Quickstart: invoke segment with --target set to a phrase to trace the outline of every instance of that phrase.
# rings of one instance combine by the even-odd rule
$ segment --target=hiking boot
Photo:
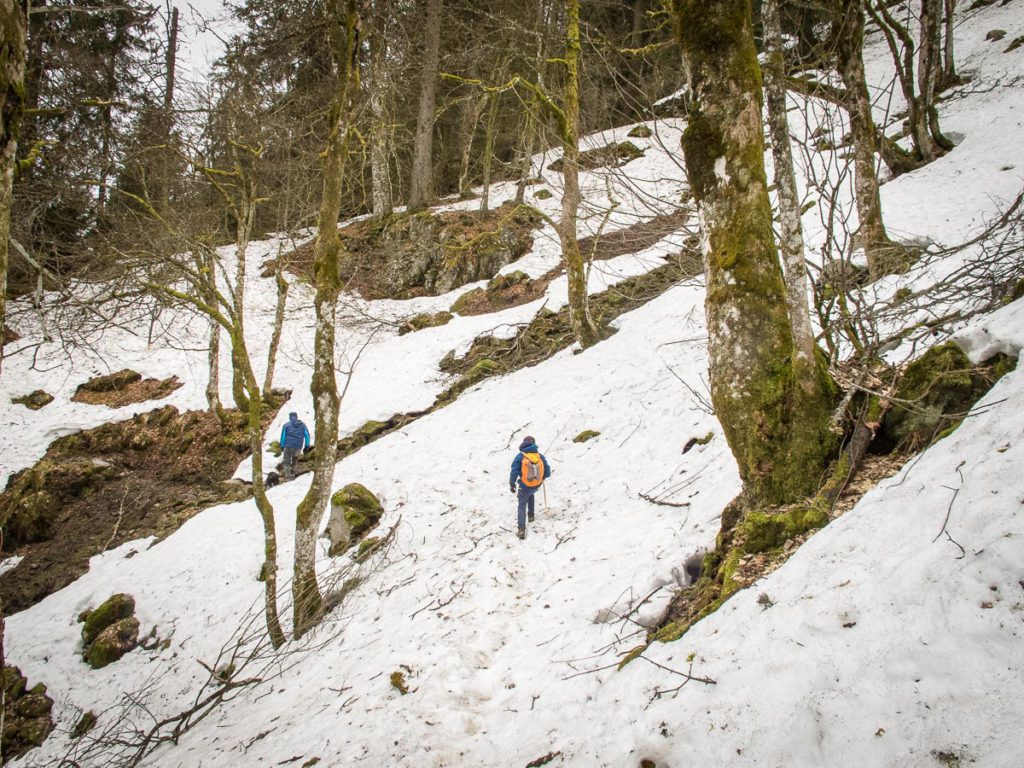
[[[527,518],[528,522],[534,522],[535,518],[535,516],[533,512],[529,513]]]
[[[519,528],[517,534],[518,538],[521,540],[525,539],[526,535],[526,531],[525,528]]]

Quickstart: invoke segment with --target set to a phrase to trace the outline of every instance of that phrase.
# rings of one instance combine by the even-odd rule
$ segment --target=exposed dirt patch
[[[205,507],[250,496],[249,486],[226,482],[248,451],[249,441],[238,411],[228,411],[232,428],[224,429],[215,417],[206,412],[180,413],[169,405],[124,421],[69,435],[52,443],[43,459],[33,467],[13,475],[0,499],[0,519],[7,535],[3,551],[24,556],[23,562],[0,578],[5,610],[12,613],[28,607],[84,574],[89,557],[130,540],[150,536],[165,537]],[[264,426],[274,418],[277,408],[268,405]]]
[[[125,369],[108,375],[95,377],[79,386],[71,399],[75,402],[106,405],[111,408],[122,407],[131,404],[164,398],[183,385],[175,375],[163,380],[141,378],[141,374],[129,369]]]

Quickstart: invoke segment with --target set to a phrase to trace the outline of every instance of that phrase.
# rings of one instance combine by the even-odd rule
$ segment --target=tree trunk
[[[219,357],[220,353],[220,338],[221,328],[217,322],[211,320],[210,337],[208,355],[208,369],[209,373],[206,391],[206,397],[209,409],[223,425],[226,418],[219,395],[220,377],[219,373],[220,369]]]
[[[277,291],[277,297],[274,323],[267,358],[267,365],[262,390],[264,399],[270,398],[273,387],[273,382],[276,365],[276,357],[279,349],[285,316],[289,285],[284,275],[284,261],[281,254],[279,253],[275,269],[275,280]]]
[[[387,42],[385,25],[389,9],[386,4],[378,4],[374,6],[374,29],[370,41],[370,70],[369,105],[372,121],[370,132],[370,147],[372,194],[372,209],[374,217],[385,218],[392,216],[394,203],[389,156],[391,130],[389,124],[388,111],[385,106],[388,88],[387,73]]]
[[[330,497],[337,454],[339,399],[335,373],[335,338],[336,302],[341,289],[339,262],[342,247],[337,224],[340,215],[350,100],[358,85],[358,0],[329,0],[327,7],[327,26],[337,79],[329,113],[329,132],[324,159],[324,181],[313,267],[315,295],[316,328],[314,342],[314,369],[311,386],[314,405],[316,446],[312,485],[296,510],[295,554],[293,579],[294,635],[300,637],[318,622],[323,610],[323,599],[318,586],[315,567],[316,537]]]
[[[433,170],[432,157],[435,114],[436,85],[439,68],[439,57],[441,22],[443,0],[425,0],[426,7],[425,36],[418,111],[408,207],[414,209],[425,207],[433,201]]]
[[[578,209],[581,199],[579,184],[579,94],[579,82],[578,65],[580,49],[579,20],[579,0],[567,0],[566,69],[564,92],[564,121],[561,126],[563,153],[563,183],[562,214],[558,232],[567,273],[570,323],[577,342],[584,348],[598,342],[599,334],[590,314],[585,265],[579,246],[577,232]]]
[[[941,21],[943,9],[943,0],[922,0],[920,18],[920,37],[918,71],[918,89],[927,122],[928,133],[940,149],[940,154],[953,148],[953,144],[941,131],[936,103],[936,95],[939,89],[938,82],[942,78]]]
[[[491,177],[494,151],[497,116],[500,96],[496,93],[490,93],[487,120],[485,127],[485,142],[483,156],[482,193],[479,210],[486,213],[489,209]]]
[[[460,198],[466,198],[470,196],[472,147],[480,115],[488,99],[487,93],[476,96],[467,97],[462,108],[460,118],[460,133],[463,141],[458,182],[458,190]]]
[[[888,235],[883,222],[875,157],[877,149],[876,129],[871,111],[871,101],[866,82],[863,58],[864,21],[863,0],[851,0],[837,3],[833,31],[838,69],[848,95],[848,112],[854,152],[854,185],[861,243],[867,259],[870,274],[873,279],[891,272],[896,248]]]
[[[27,22],[22,5],[14,0],[0,0],[0,334],[2,334],[6,317],[6,293],[13,182],[19,134],[25,103],[26,30]]]
[[[782,30],[777,0],[764,0],[762,7],[765,49],[767,57],[764,72],[764,83],[774,164],[774,179],[779,208],[780,250],[784,267],[790,319],[794,342],[798,353],[808,364],[813,362],[815,345],[808,303],[808,281],[801,221],[801,211],[795,177],[787,114],[787,98]]]
[[[954,51],[954,17],[956,5],[956,0],[945,0],[944,4],[945,12],[945,20],[944,24],[945,30],[942,76],[939,90],[943,90],[960,82],[959,76],[956,70]]]
[[[689,78],[691,100],[687,126],[682,141],[688,179],[699,209],[706,262],[706,317],[709,340],[711,393],[715,411],[738,464],[748,505],[772,505],[795,500],[814,493],[836,442],[829,430],[831,389],[822,366],[801,364],[795,352],[786,302],[786,291],[775,245],[765,169],[761,111],[761,83],[748,0],[675,0],[677,29]]]

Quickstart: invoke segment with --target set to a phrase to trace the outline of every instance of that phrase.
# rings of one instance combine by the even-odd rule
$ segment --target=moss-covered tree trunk
[[[761,76],[754,43],[749,0],[674,0],[677,29],[689,78],[691,97],[688,123],[682,142],[688,178],[699,210],[706,262],[706,301],[712,402],[741,473],[747,507],[784,503],[814,493],[836,442],[829,430],[832,391],[823,368],[816,362],[803,366],[795,350],[787,307],[786,290],[775,244],[765,168],[761,112]]]
[[[267,363],[262,390],[264,399],[270,399],[276,366],[276,357],[279,350],[286,310],[289,285],[284,273],[284,259],[280,252],[275,267],[276,301],[275,316],[267,358]]]
[[[500,100],[500,93],[494,92],[489,94],[488,100],[487,119],[485,125],[485,138],[483,156],[482,183],[482,190],[479,210],[483,213],[489,212],[490,202],[490,188],[493,163],[498,111]]]
[[[324,180],[313,268],[315,295],[316,328],[314,342],[314,369],[311,386],[314,406],[316,448],[311,487],[297,508],[293,581],[294,633],[298,638],[317,623],[322,613],[323,601],[317,581],[315,567],[316,537],[330,497],[337,454],[339,399],[335,370],[336,302],[341,289],[339,265],[342,249],[337,226],[341,208],[350,103],[359,83],[358,55],[359,13],[357,0],[330,0],[327,4],[327,25],[335,71],[335,86],[329,113],[329,132],[324,158]]]
[[[809,364],[813,363],[815,346],[808,301],[808,282],[799,202],[787,116],[786,78],[782,30],[778,0],[765,0],[761,7],[767,63],[764,69],[764,83],[774,166],[774,178],[778,203],[779,239],[781,256],[784,267],[790,318],[795,346],[799,355]]]
[[[891,264],[896,248],[887,233],[882,215],[875,157],[878,149],[876,127],[873,119],[863,60],[864,18],[863,0],[842,0],[834,3],[835,12],[833,34],[838,69],[848,96],[847,104],[854,155],[854,186],[859,225],[858,231],[872,277],[876,278],[891,271]]]
[[[433,199],[433,136],[435,121],[436,89],[439,67],[441,20],[444,0],[424,0],[426,8],[424,28],[424,42],[418,112],[413,151],[413,161],[410,179],[409,209],[416,209],[429,205]]]
[[[956,0],[944,0],[945,14],[942,77],[937,89],[942,90],[958,83],[960,79],[956,69],[954,49],[954,32],[955,26],[954,19]]]
[[[24,6],[15,0],[0,0],[0,333],[3,332],[6,315],[6,294],[12,191],[20,126],[25,106],[26,33],[27,23]]]
[[[563,150],[563,193],[559,236],[567,273],[570,322],[576,339],[584,348],[598,341],[599,335],[590,314],[585,265],[578,241],[577,231],[578,211],[581,198],[579,183],[579,60],[580,49],[579,0],[567,0],[566,48],[565,53],[566,68],[564,92],[564,120],[560,126]]]

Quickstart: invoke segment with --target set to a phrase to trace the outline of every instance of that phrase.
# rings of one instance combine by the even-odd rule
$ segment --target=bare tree
[[[779,11],[779,0],[764,0],[762,7],[762,19],[765,40],[766,62],[763,73],[774,167],[774,177],[779,209],[780,250],[784,267],[791,325],[796,350],[808,361],[813,360],[815,344],[808,303],[808,284],[801,219],[801,208],[798,197],[787,113],[787,97],[782,29]]]
[[[316,321],[314,344],[314,368],[311,387],[314,402],[316,446],[312,483],[296,512],[294,571],[292,586],[294,609],[294,635],[299,637],[315,625],[322,613],[323,599],[317,583],[315,563],[315,542],[331,491],[337,453],[339,398],[335,370],[336,303],[342,286],[338,264],[343,252],[338,230],[350,120],[351,100],[358,89],[359,75],[358,65],[360,21],[358,0],[327,0],[326,19],[336,80],[330,108],[328,139],[324,156],[323,187],[313,268]]]
[[[418,111],[408,203],[410,209],[422,208],[433,201],[433,136],[435,119],[436,85],[438,77],[442,12],[444,0],[423,0],[425,6],[424,43]]]

